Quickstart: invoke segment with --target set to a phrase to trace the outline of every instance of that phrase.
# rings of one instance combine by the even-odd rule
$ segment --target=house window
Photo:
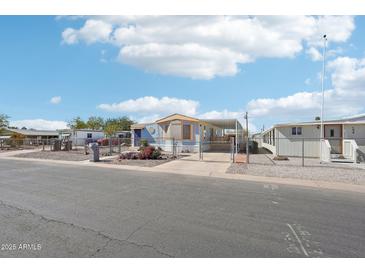
[[[355,134],[355,129],[356,128],[352,127],[352,134]]]
[[[92,133],[87,133],[87,138],[90,139],[92,138]]]
[[[183,139],[191,139],[191,125],[183,125]]]
[[[302,127],[292,127],[292,135],[302,135]]]
[[[334,137],[334,129],[330,129],[330,137]]]

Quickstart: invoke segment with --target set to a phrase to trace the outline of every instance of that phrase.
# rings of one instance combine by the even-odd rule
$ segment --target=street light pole
[[[321,113],[321,122],[320,145],[320,159],[322,159],[322,144],[324,137],[324,126],[323,122],[324,110],[324,90],[325,72],[325,67],[326,53],[327,41],[327,37],[326,33],[323,37],[323,62],[321,82],[322,86],[322,94]]]

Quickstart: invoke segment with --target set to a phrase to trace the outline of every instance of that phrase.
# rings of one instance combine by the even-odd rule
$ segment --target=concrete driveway
[[[202,162],[199,159],[199,154],[197,153],[191,155],[177,160],[173,161],[154,167],[154,169],[162,172],[169,171],[173,170],[183,174],[204,175],[211,175],[217,173],[224,174],[227,170],[230,165],[230,154],[228,153],[210,152],[212,153],[204,153]]]
[[[14,250],[4,249],[0,251],[0,257],[365,257],[364,211],[365,201],[363,194],[322,189],[259,183],[225,179],[152,172],[100,168],[89,166],[77,166],[55,163],[34,162],[0,159],[0,244],[16,245]],[[18,249],[21,244],[29,244],[29,249]]]
[[[231,160],[231,155],[230,153],[220,152],[204,152],[203,155],[203,159],[201,160],[208,162],[216,162],[229,163]],[[199,161],[199,153],[195,153],[187,157],[182,158],[181,160],[192,161]]]

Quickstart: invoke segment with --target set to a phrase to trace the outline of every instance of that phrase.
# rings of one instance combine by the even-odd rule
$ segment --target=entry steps
[[[342,154],[332,154],[330,156],[331,158],[331,162],[344,163],[354,163],[354,161],[352,159],[344,157]]]

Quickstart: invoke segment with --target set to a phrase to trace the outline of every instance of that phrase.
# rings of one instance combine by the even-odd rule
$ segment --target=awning
[[[133,124],[132,126],[131,124],[131,129],[144,129],[146,125],[147,124]]]
[[[237,126],[242,128],[242,126],[237,119],[202,119],[201,121],[205,122],[219,128],[224,129],[236,129],[236,123],[238,123]]]

